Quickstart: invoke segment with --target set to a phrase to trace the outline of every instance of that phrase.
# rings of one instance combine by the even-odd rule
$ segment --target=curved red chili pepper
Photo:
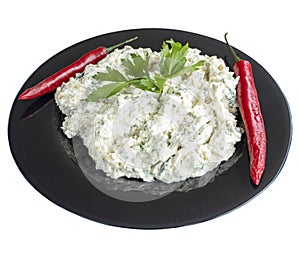
[[[233,49],[229,44],[226,37],[227,33],[225,35],[225,40],[231,51],[236,61],[236,62],[233,68],[236,75],[240,77],[239,80],[236,91],[237,91],[237,98],[239,109],[241,114],[245,129],[247,138],[248,146],[248,150],[250,158],[250,175],[254,183],[258,185],[264,172],[266,159],[266,135],[264,123],[263,118],[260,107],[259,100],[254,80],[251,63],[249,61],[240,59],[236,54]]]
[[[88,64],[95,64],[107,56],[107,54],[116,48],[122,45],[130,42],[138,38],[136,37],[125,41],[108,48],[102,47],[102,46],[88,52],[71,64],[48,77],[34,86],[25,90],[18,98],[18,100],[26,100],[35,98],[54,91],[63,83],[68,81],[71,77],[75,77],[76,73],[81,73]]]

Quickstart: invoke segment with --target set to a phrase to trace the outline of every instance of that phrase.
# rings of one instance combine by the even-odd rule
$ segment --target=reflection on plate
[[[18,167],[27,180],[42,194],[47,198],[65,209],[92,220],[111,225],[136,228],[161,228],[174,227],[206,221],[239,207],[267,187],[276,177],[280,171],[286,159],[291,139],[291,118],[288,105],[279,87],[270,75],[254,60],[242,52],[237,50],[240,57],[249,60],[252,64],[267,132],[267,161],[265,173],[258,188],[252,184],[249,175],[249,161],[245,142],[239,146],[231,163],[225,162],[222,169],[209,174],[207,178],[187,180],[183,183],[166,186],[157,183],[152,185],[134,180],[122,179],[115,181],[92,169],[93,165],[80,141],[75,140],[71,144],[61,136],[57,129],[57,110],[54,103],[51,99],[51,94],[36,100],[28,101],[15,101],[12,107],[9,124],[9,138],[11,150]],[[37,69],[25,83],[20,92],[38,82],[76,59],[84,53],[101,45],[108,46],[128,38],[139,36],[138,40],[132,43],[132,47],[150,47],[155,50],[159,50],[162,41],[171,38],[182,43],[189,42],[190,46],[201,49],[203,54],[216,55],[224,59],[230,67],[234,62],[225,44],[219,41],[200,35],[183,31],[162,29],[138,29],[111,33],[86,40],[64,50],[51,58]],[[72,149],[76,148],[76,153],[82,156],[72,154]],[[215,177],[220,171],[224,172],[221,176]],[[214,178],[213,183],[208,182]]]

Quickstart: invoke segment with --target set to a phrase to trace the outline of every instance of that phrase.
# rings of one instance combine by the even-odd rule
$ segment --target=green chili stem
[[[238,57],[238,56],[233,49],[229,43],[227,39],[227,34],[229,33],[225,33],[224,37],[225,37],[226,44],[227,44],[236,62],[240,61],[242,59]]]
[[[122,42],[110,47],[106,48],[107,53],[109,53],[115,49],[121,46],[137,39],[139,37],[135,37],[133,38],[132,38]]]

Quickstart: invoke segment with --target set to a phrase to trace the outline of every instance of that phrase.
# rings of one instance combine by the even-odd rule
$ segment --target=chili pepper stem
[[[137,39],[139,37],[135,36],[137,37],[132,38],[117,44],[108,48],[106,48],[107,53],[109,53],[115,49],[123,45],[133,41]]]
[[[226,43],[228,46],[236,62],[240,61],[242,59],[238,57],[238,56],[233,49],[229,43],[227,39],[227,37],[228,31],[227,34],[226,32],[224,36]]]

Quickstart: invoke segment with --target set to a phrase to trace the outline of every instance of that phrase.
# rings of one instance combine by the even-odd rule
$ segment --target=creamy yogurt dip
[[[159,72],[160,53],[147,48],[132,49],[129,45],[121,49],[117,49],[96,65],[88,65],[83,72],[58,88],[55,94],[55,100],[60,109],[66,115],[62,128],[67,137],[71,138],[75,136],[81,137],[95,163],[96,168],[102,170],[109,176],[113,178],[127,177],[140,179],[149,182],[157,179],[166,183],[178,182],[188,178],[201,176],[215,168],[223,161],[228,160],[235,151],[235,144],[241,140],[242,129],[238,127],[235,115],[237,110],[237,106],[235,88],[238,81],[229,70],[222,59],[213,56],[201,55],[200,50],[188,48],[186,65],[191,65],[200,60],[205,60],[204,64],[199,70],[167,80],[162,93],[156,93],[129,86],[111,97],[95,102],[87,101],[87,97],[94,91],[106,84],[92,77],[99,72],[106,72],[107,67],[124,72],[121,60],[125,58],[130,59],[131,53],[136,53],[145,58],[147,52],[150,56],[150,75]]]

